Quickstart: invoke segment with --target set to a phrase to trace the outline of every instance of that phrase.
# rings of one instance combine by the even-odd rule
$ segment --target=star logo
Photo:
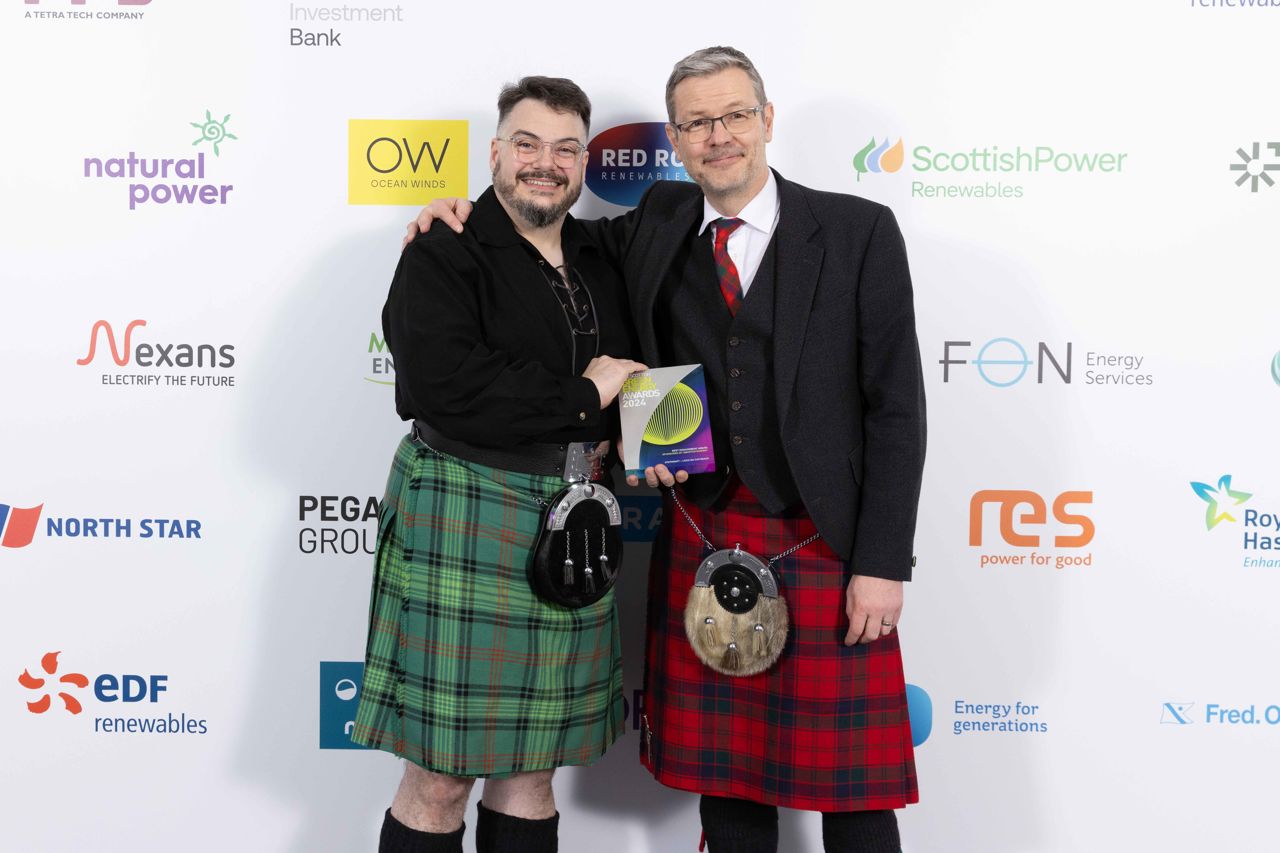
[[[1236,518],[1230,514],[1229,508],[1242,504],[1252,497],[1251,493],[1231,490],[1231,475],[1223,475],[1219,480],[1217,488],[1204,483],[1194,482],[1190,484],[1198,496],[1208,504],[1206,515],[1206,528],[1211,530],[1221,521],[1236,522]]]

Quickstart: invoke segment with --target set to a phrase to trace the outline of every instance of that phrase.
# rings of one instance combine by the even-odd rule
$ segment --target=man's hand
[[[848,647],[856,643],[870,643],[892,632],[897,625],[903,606],[903,585],[901,581],[893,581],[874,577],[854,575],[848,584],[846,596],[846,612],[850,625],[844,642]]]
[[[602,410],[610,405],[620,391],[623,384],[630,374],[648,369],[646,365],[627,359],[618,359],[608,356],[598,356],[590,361],[582,375],[596,384],[600,397]]]
[[[474,205],[467,199],[452,197],[433,200],[430,205],[422,209],[417,218],[409,223],[406,229],[406,235],[402,242],[402,251],[419,234],[428,231],[433,221],[439,220],[458,233],[462,233],[464,222],[468,219]]]
[[[660,464],[656,466],[647,467],[644,472],[646,484],[650,487],[657,487],[660,482],[662,486],[670,487],[677,483],[682,483],[687,481],[689,474],[684,470],[680,470],[672,474],[665,465]],[[626,482],[632,486],[636,486],[640,483],[637,475],[627,475]]]

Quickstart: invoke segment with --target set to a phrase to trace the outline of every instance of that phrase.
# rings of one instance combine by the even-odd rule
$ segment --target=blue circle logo
[[[906,684],[906,692],[909,718],[912,736],[913,747],[919,747],[927,740],[931,733],[933,720],[933,711],[931,699],[925,690],[913,684]]]
[[[1001,337],[990,340],[983,346],[974,362],[984,380],[995,387],[1008,387],[1017,383],[1024,377],[1031,363],[1023,346],[1015,340]],[[992,371],[988,372],[988,366],[994,367]],[[994,347],[995,352],[989,356]]]

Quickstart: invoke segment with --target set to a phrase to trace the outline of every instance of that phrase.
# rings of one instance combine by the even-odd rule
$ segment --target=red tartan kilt
[[[897,808],[919,800],[898,632],[867,645],[845,646],[847,565],[821,540],[774,564],[789,608],[791,628],[786,649],[771,670],[746,678],[718,674],[698,661],[685,636],[682,612],[705,547],[667,496],[662,531],[654,548],[650,574],[642,761],[659,782],[675,788],[793,808],[831,812]],[[787,549],[816,531],[810,518],[769,518],[745,487],[740,484],[722,511],[711,513],[682,500],[685,508],[717,548],[740,546],[765,560]]]

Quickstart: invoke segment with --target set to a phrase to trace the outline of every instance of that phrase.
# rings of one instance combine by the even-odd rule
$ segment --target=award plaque
[[[684,365],[652,369],[634,374],[626,380],[619,395],[625,469],[628,474],[642,475],[645,468],[664,463],[672,472],[683,470],[691,474],[711,472],[716,468],[703,369],[702,365]]]

